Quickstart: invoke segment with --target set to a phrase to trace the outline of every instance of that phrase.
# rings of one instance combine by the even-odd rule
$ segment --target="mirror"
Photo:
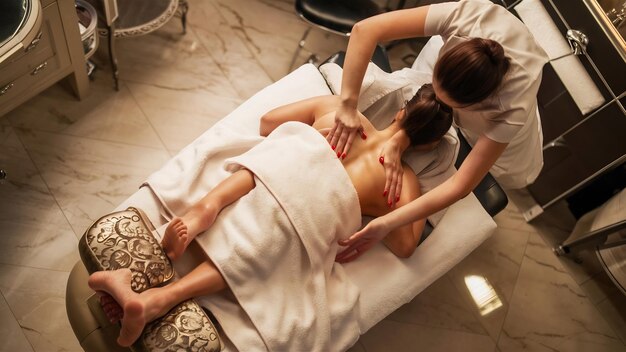
[[[601,26],[626,63],[626,0],[583,0]]]
[[[0,47],[7,43],[11,39],[15,36],[25,23],[31,7],[30,0],[2,0],[0,3]]]

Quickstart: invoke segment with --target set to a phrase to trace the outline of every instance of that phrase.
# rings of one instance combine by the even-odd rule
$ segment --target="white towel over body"
[[[228,160],[226,166],[231,172],[244,166],[255,174],[256,187],[249,193],[222,211],[214,225],[195,239],[220,270],[237,300],[256,328],[267,349],[278,351],[324,351],[348,349],[360,334],[357,312],[359,291],[349,280],[342,266],[333,262],[338,249],[337,239],[347,237],[359,229],[361,220],[358,196],[345,170],[322,136],[315,129],[301,123],[293,122],[281,125],[265,140],[241,156]],[[214,305],[206,301],[233,343],[241,351],[259,350],[261,346],[249,345],[246,336],[239,338],[236,329],[228,330],[230,314],[220,314],[220,304]],[[239,317],[234,317],[233,327],[238,323]]]

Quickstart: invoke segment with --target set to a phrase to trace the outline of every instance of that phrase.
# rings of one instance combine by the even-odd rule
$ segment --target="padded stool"
[[[362,20],[379,14],[383,12],[381,8],[373,1],[367,0],[296,0],[295,5],[296,13],[305,21],[312,25],[329,32],[344,36],[349,36],[353,26],[358,22]],[[302,36],[289,68],[289,72],[293,67],[300,51],[303,47],[312,27],[309,27]],[[313,54],[309,57],[308,62],[312,62],[317,61],[317,55]]]
[[[66,308],[69,320],[73,330],[81,346],[85,351],[96,352],[131,352],[129,348],[120,347],[116,342],[120,329],[119,325],[110,323],[102,311],[97,297],[91,288],[87,284],[89,275],[85,267],[79,260],[72,270],[69,277],[66,289]]]

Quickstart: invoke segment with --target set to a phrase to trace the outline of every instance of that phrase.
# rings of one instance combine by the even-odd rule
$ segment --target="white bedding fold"
[[[228,160],[226,166],[231,172],[244,166],[255,174],[256,188],[223,211],[210,230],[197,237],[196,241],[219,268],[235,297],[254,325],[269,351],[325,351],[346,349],[354,343],[360,334],[357,311],[359,291],[348,278],[342,266],[333,262],[338,249],[337,239],[347,237],[359,228],[361,219],[357,194],[344,168],[320,134],[308,125],[292,121],[280,126],[264,141],[241,156]],[[230,339],[240,351],[257,350],[259,345],[246,345],[246,337],[239,338],[236,330],[227,332]],[[212,307],[213,314],[221,317],[220,323],[228,325],[219,311],[219,307]]]

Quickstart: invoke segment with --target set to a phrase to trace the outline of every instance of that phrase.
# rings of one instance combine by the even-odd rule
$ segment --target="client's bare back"
[[[378,131],[365,116],[361,115],[361,122],[365,132],[368,137],[365,139],[356,138],[351,146],[349,154],[342,158],[342,163],[353,184],[358,194],[362,215],[369,216],[380,216],[386,214],[392,210],[387,202],[387,197],[383,196],[381,190],[385,187],[386,178],[385,171],[379,160],[380,156],[380,152],[384,144],[392,135],[394,131]],[[324,130],[333,126],[334,122],[335,112],[332,111],[316,119],[312,126],[318,130]],[[412,173],[411,169],[405,165],[405,176]],[[405,182],[412,182],[409,179]]]

